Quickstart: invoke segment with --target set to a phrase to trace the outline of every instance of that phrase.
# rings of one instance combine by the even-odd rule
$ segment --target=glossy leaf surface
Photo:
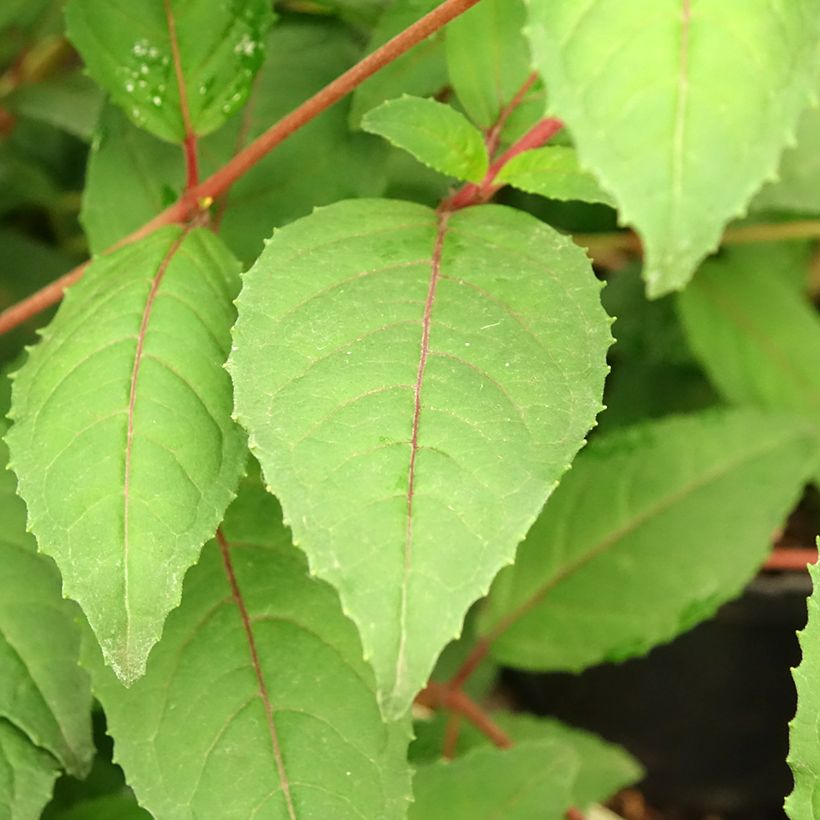
[[[216,4],[208,0],[142,0],[136,5],[128,0],[72,0],[65,9],[69,36],[80,52],[90,74],[137,125],[168,141],[181,142],[185,138],[186,126],[182,100],[186,103],[190,125],[194,133],[200,135],[213,131],[242,106],[248,95],[253,78],[263,61],[265,34],[272,21],[271,6],[266,0],[234,0]]]

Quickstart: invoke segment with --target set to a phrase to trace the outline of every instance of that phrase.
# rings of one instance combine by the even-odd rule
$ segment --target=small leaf
[[[646,250],[645,276],[650,297],[684,288],[700,261],[718,245],[725,223],[740,213],[763,182],[774,175],[783,147],[793,138],[799,117],[813,95],[817,77],[820,10],[817,0],[795,0],[787,3],[753,0],[744,3],[742,14],[726,0],[630,0],[620,3],[597,0],[581,4],[573,0],[530,0],[528,33],[535,62],[543,75],[555,114],[566,122],[572,133],[583,165],[591,170],[618,202],[624,222],[636,226]]]
[[[220,237],[246,265],[252,264],[274,227],[310,213],[314,207],[350,197],[381,195],[385,185],[383,160],[390,148],[378,138],[361,133],[351,133],[347,123],[347,102],[332,107],[280,145],[233,185],[228,195],[215,207]],[[97,137],[91,151],[81,217],[93,251],[101,252],[149,220],[181,192],[185,181],[184,164],[178,149],[133,126],[114,106],[107,106],[101,117]],[[289,18],[274,26],[267,38],[267,58],[254,83],[253,96],[243,114],[200,142],[201,173],[210,173],[233,156],[246,128],[245,140],[254,139],[271,124],[347,69],[359,55],[360,45],[349,29],[335,21]]]
[[[480,182],[487,173],[489,161],[482,134],[464,116],[449,106],[431,99],[425,99],[406,95],[401,98],[389,101],[370,111],[364,116],[361,126],[363,130],[382,136],[394,145],[407,151],[423,163],[440,172],[459,179]]]
[[[273,19],[269,0],[233,0],[223,3],[202,2],[194,3],[183,0],[141,0],[137,8],[131,0],[70,0],[65,11],[69,37],[82,55],[89,73],[137,125],[170,142],[182,142],[186,132],[182,101],[186,103],[194,133],[203,135],[216,129],[245,102],[254,76],[262,64],[264,55],[264,36]]]
[[[403,93],[419,96],[433,96],[446,87],[448,82],[445,52],[444,33],[439,31],[390,63],[357,87],[353,94],[349,118],[351,126],[358,127],[363,115],[374,107]],[[383,13],[374,29],[366,51],[371,53],[440,5],[440,0],[392,0]]]
[[[548,741],[572,750],[577,755],[580,765],[570,789],[570,803],[580,809],[587,809],[592,803],[606,800],[622,788],[632,784],[642,777],[642,768],[626,751],[588,732],[570,727],[556,720],[536,717],[522,713],[492,712],[492,720],[517,744],[524,741]],[[418,720],[414,725],[416,739],[410,747],[410,760],[416,764],[429,763],[437,759],[442,753],[449,716],[440,712],[431,720]],[[475,748],[489,745],[489,739],[469,722],[462,721],[460,727],[456,755],[464,754]]]
[[[706,370],[712,382],[727,401],[742,405],[752,405],[777,411],[789,410],[805,417],[808,422],[820,429],[820,318],[802,293],[796,289],[785,271],[773,269],[755,253],[729,253],[705,264],[689,288],[678,297],[678,308],[690,346]]]
[[[25,530],[26,514],[24,503],[17,497],[14,475],[5,469],[8,454],[5,444],[0,440],[0,657],[0,815],[11,818],[37,818],[50,797],[53,783],[62,769],[79,776],[86,775],[93,752],[90,717],[91,695],[88,677],[79,667],[79,634],[74,621],[76,609],[61,597],[59,575],[50,559],[36,555],[36,543]],[[7,424],[0,421],[0,433],[5,431]]]
[[[184,571],[196,561],[202,544],[213,533],[235,489],[245,458],[244,436],[231,420],[232,399],[229,379],[222,366],[228,350],[239,266],[209,231],[184,232],[173,226],[96,262],[67,294],[56,317],[14,380],[13,425],[8,438],[20,493],[28,505],[29,523],[41,550],[55,558],[62,573],[65,594],[81,604],[109,662],[125,682],[141,676],[149,650],[159,638],[166,613],[178,604]]]
[[[593,176],[580,168],[575,149],[567,146],[550,146],[523,152],[505,164],[496,178],[496,182],[508,184],[526,192],[560,200],[576,200],[614,205],[612,198],[602,190]]]
[[[790,820],[816,820],[820,815],[820,774],[816,765],[820,754],[820,737],[817,730],[817,722],[820,711],[820,624],[820,567],[810,564],[808,568],[813,584],[813,592],[807,601],[808,623],[798,635],[802,652],[802,660],[799,666],[792,670],[797,692],[797,712],[789,726],[790,736],[788,761],[794,781],[793,791],[786,799],[784,808]]]
[[[749,411],[725,410],[663,420],[596,439],[578,458],[520,548],[515,565],[500,573],[491,591],[480,625],[494,657],[502,663],[531,670],[580,670],[603,661],[618,661],[643,653],[711,616],[719,605],[737,595],[759,567],[770,548],[772,534],[792,508],[817,458],[817,440],[801,421]]]
[[[492,820],[502,817],[506,820],[563,820],[564,814],[570,806],[570,788],[577,774],[580,760],[569,747],[550,740],[536,740],[522,742],[510,749],[502,750],[481,746],[451,762],[441,762],[418,768],[414,780],[414,800],[409,813],[409,820]]]
[[[488,128],[495,124],[504,108],[511,102],[532,71],[528,44],[522,32],[526,19],[526,11],[522,0],[484,0],[451,22],[446,29],[446,53],[449,78],[459,101],[472,121],[482,128]]]
[[[388,717],[402,715],[427,678],[440,651],[460,630],[465,611],[507,561],[581,444],[600,406],[610,325],[600,305],[598,285],[582,250],[530,215],[493,205],[441,215],[419,205],[383,200],[339,202],[277,232],[244,281],[230,363],[238,417],[250,434],[250,443],[314,572],[337,587],[344,607],[361,631],[366,656],[375,666],[381,704]]]
[[[383,724],[376,700],[373,673],[364,662],[356,629],[343,615],[333,589],[309,577],[303,556],[293,548],[276,501],[248,480],[228,512],[221,543],[211,542],[186,578],[181,606],[169,616],[162,639],[150,656],[145,677],[126,690],[102,664],[91,640],[87,661],[115,743],[115,756],[142,805],[162,820],[182,820],[197,816],[241,820],[252,817],[398,820],[405,815],[410,789],[406,752],[410,729],[406,723]]]

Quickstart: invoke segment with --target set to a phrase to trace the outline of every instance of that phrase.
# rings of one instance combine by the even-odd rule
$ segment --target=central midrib
[[[428,359],[432,313],[438,283],[440,278],[442,254],[450,213],[441,211],[437,216],[435,240],[431,260],[431,272],[422,320],[422,330],[418,365],[414,388],[414,403],[408,472],[406,503],[407,512],[403,561],[403,575],[401,589],[399,628],[399,644],[395,668],[394,691],[398,690],[406,674],[407,601],[409,577],[412,564],[413,540],[413,514],[416,460],[419,447],[418,438],[421,413],[421,402],[424,378]]]
[[[137,338],[137,342],[130,383],[124,469],[123,499],[124,503],[123,532],[123,572],[124,602],[126,621],[125,658],[130,661],[132,619],[131,618],[129,587],[129,558],[130,538],[129,534],[130,514],[130,492],[135,412],[138,382],[143,358],[145,340],[152,311],[161,284],[171,260],[191,229],[183,230],[172,243],[162,260],[153,279],[143,312]]]

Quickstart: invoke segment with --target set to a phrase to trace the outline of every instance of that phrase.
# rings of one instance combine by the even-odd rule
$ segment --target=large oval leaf
[[[75,623],[76,608],[61,597],[59,575],[50,559],[36,554],[36,542],[26,531],[26,510],[16,491],[14,475],[4,468],[8,455],[5,444],[0,440],[0,637],[0,816],[24,820],[38,817],[51,795],[53,782],[62,769],[82,777],[87,771],[93,751],[91,736],[91,694],[88,676],[78,665],[80,636]]]
[[[232,403],[231,384],[222,367],[230,344],[229,329],[235,314],[231,301],[238,286],[238,264],[210,232],[200,229],[189,233],[170,227],[109,257],[98,259],[66,297],[55,319],[14,380],[12,414],[16,422],[8,436],[14,467],[40,549],[55,558],[63,577],[65,595],[79,601],[97,635],[107,660],[124,680],[131,681],[142,673],[148,652],[159,637],[167,611],[178,605],[183,575],[219,523],[243,468],[245,449],[243,434],[231,420]]]
[[[774,175],[782,149],[793,138],[799,117],[814,93],[820,32],[820,1],[798,0],[774,3],[769,0],[589,0],[530,0],[530,38],[534,60],[543,74],[556,115],[565,120],[573,133],[582,161],[592,169],[620,205],[623,220],[637,228],[646,249],[645,275],[650,296],[684,287],[700,260],[717,246],[726,221],[741,213],[759,186]]]
[[[254,76],[264,60],[264,34],[273,20],[269,0],[231,0],[222,4],[206,0],[142,0],[136,5],[128,0],[72,0],[65,9],[69,36],[81,54],[91,75],[136,124],[169,141],[182,142],[186,135],[186,120],[195,134],[208,134],[220,125],[244,103]]]
[[[87,660],[115,742],[115,755],[141,804],[162,820],[218,817],[222,820],[319,818],[399,820],[405,816],[410,789],[410,771],[405,759],[410,730],[406,722],[383,724],[377,704],[372,670],[364,663],[356,629],[343,615],[333,589],[308,577],[304,557],[293,547],[276,502],[257,484],[248,483],[230,509],[220,539],[207,545],[198,564],[187,574],[181,607],[170,615],[160,644],[152,652],[145,677],[126,690],[100,662],[98,652],[90,640]]]
[[[497,570],[507,562],[577,450],[600,407],[610,326],[599,302],[599,286],[582,251],[530,215],[490,205],[441,216],[422,206],[392,201],[364,200],[336,204],[277,232],[243,283],[230,368],[235,382],[237,415],[250,432],[250,442],[314,572],[334,584],[362,635],[365,652],[375,667],[381,701],[388,716],[402,714],[426,679],[440,650],[458,631],[468,605],[484,593]]]
[[[506,664],[536,670],[578,670],[605,660],[616,661],[645,652],[712,615],[719,605],[737,595],[763,562],[774,532],[791,510],[817,458],[817,441],[810,428],[799,420],[738,410],[673,418],[614,433],[595,441],[577,460],[521,546],[515,565],[498,574],[480,624],[494,657]]]

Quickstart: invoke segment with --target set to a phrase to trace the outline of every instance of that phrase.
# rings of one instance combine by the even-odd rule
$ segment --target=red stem
[[[484,734],[499,748],[509,748],[513,747],[513,742],[509,737],[490,717],[484,710],[463,691],[453,689],[444,683],[430,682],[427,686],[416,698],[416,702],[431,709],[437,710],[444,709],[459,714],[465,718]]]
[[[502,186],[494,183],[499,172],[511,159],[528,150],[542,146],[564,126],[560,120],[549,118],[540,121],[498,158],[491,163],[483,180],[479,184],[468,183],[442,204],[442,210],[454,211],[488,201]]]
[[[791,547],[776,547],[763,565],[763,569],[776,571],[793,570],[801,571],[806,569],[808,564],[818,563],[818,550],[813,548]]]
[[[477,4],[478,0],[445,0],[438,7],[369,55],[271,127],[224,166],[198,185],[185,192],[181,198],[142,226],[104,251],[103,255],[143,238],[164,226],[189,220],[198,212],[208,208],[216,198],[227,191],[236,180],[246,173],[269,152],[288,137],[344,97],[371,76],[455,18]],[[46,287],[0,313],[0,334],[5,333],[60,300],[64,289],[81,278],[86,262]]]
[[[486,142],[488,154],[492,158],[497,152],[502,132],[510,116],[521,104],[532,86],[538,80],[538,72],[532,72],[525,81],[509,103],[502,109],[496,122],[487,133]]]
[[[173,62],[185,135],[183,145],[186,163],[186,191],[190,191],[199,184],[199,176],[197,146],[197,136],[192,125],[186,87],[184,79],[175,20],[170,0],[164,0],[164,4]]]

